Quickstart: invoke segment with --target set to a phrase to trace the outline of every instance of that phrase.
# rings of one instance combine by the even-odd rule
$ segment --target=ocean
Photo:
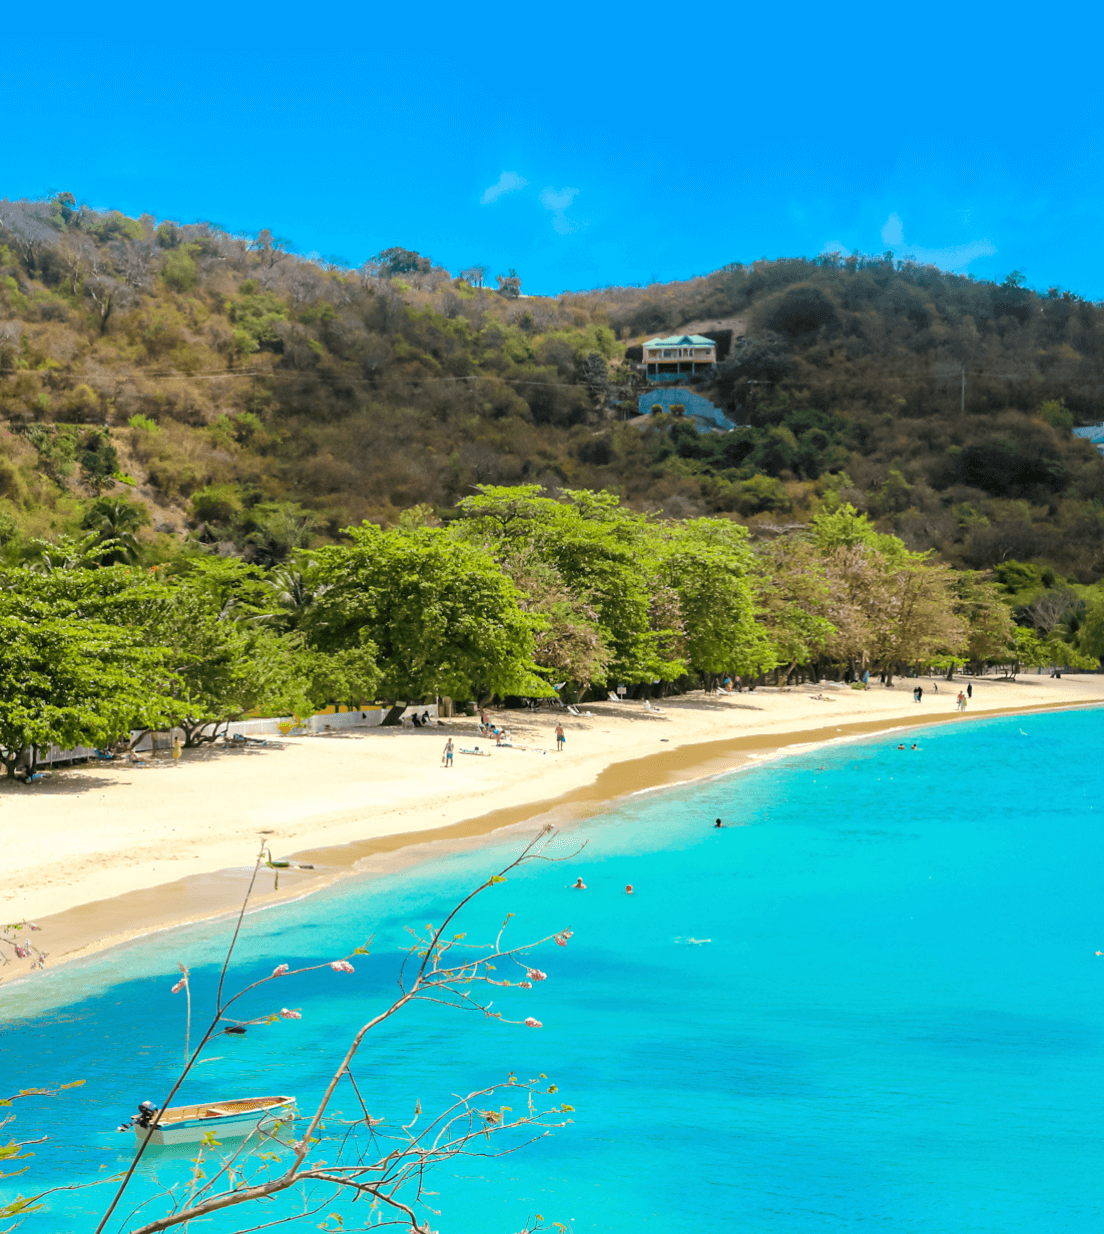
[[[530,990],[494,990],[495,1010],[543,1023],[530,1029],[431,1004],[411,1008],[370,1035],[353,1070],[370,1112],[396,1124],[506,1075],[546,1076],[573,1110],[570,1125],[506,1158],[453,1158],[430,1177],[430,1227],[444,1234],[513,1234],[537,1213],[574,1231],[783,1232],[882,1230],[926,1234],[1098,1231],[1104,1211],[1101,1119],[1104,1085],[1104,806],[1098,809],[1104,708],[927,727],[801,752],[701,783],[628,797],[560,835],[553,850],[563,861],[530,865],[485,893],[456,928],[473,940],[489,937],[506,916],[518,941],[570,928],[568,946],[547,945],[530,958],[549,978]],[[100,1178],[126,1165],[134,1137],[113,1130],[144,1098],[159,1103],[183,1054],[184,996],[171,994],[179,961],[192,967],[196,1019],[209,1002],[229,927],[221,922],[161,934],[0,991],[0,1092],[84,1078],[83,1088],[15,1108],[22,1134],[50,1133],[15,1186],[0,1183],[0,1196]],[[248,1001],[250,1012],[292,1007],[303,1016],[216,1041],[178,1101],[287,1091],[306,1109],[321,1090],[351,1033],[393,994],[409,926],[439,921],[457,897],[514,856],[526,838],[517,830],[479,848],[381,878],[351,879],[324,893],[249,916],[230,980],[240,986],[275,967],[333,960],[372,937],[353,974],[326,971],[270,984]],[[72,1234],[94,1231],[109,1188],[58,1192],[24,1230]],[[190,1176],[186,1158],[151,1154],[118,1216]],[[222,1215],[191,1227],[223,1234],[291,1213],[275,1203],[254,1215]],[[369,1224],[366,1205],[333,1205],[351,1230]],[[351,1112],[356,1100],[344,1089],[336,1107]]]

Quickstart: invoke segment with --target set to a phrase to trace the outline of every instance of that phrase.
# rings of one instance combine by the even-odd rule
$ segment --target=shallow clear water
[[[690,788],[641,795],[577,829],[588,848],[565,865],[530,867],[490,893],[466,924],[473,938],[513,910],[519,938],[570,926],[572,942],[534,957],[550,979],[530,992],[502,992],[498,1006],[543,1020],[543,1030],[510,1027],[442,1008],[420,1008],[374,1035],[355,1072],[373,1113],[406,1120],[416,1097],[429,1109],[452,1093],[503,1077],[547,1072],[576,1110],[573,1126],[513,1157],[446,1168],[435,1177],[442,1234],[511,1234],[535,1211],[581,1231],[825,1231],[864,1228],[943,1234],[1098,1230],[1104,1203],[1101,1115],[1104,1092],[1104,991],[1103,818],[1098,792],[1104,709],[917,730],[920,751],[896,751],[897,735],[801,754]],[[111,1130],[145,1096],[157,1102],[182,1051],[183,997],[170,995],[177,958],[193,965],[201,1004],[226,925],[171,932],[4,993],[0,1031],[0,1090],[83,1076],[86,1087],[19,1114],[22,1129],[56,1120],[24,1186],[83,1180],[119,1167],[132,1140]],[[251,916],[236,973],[243,980],[281,963],[334,958],[374,933],[373,954],[352,977],[328,972],[279,986],[280,1004],[302,1008],[304,1018],[219,1041],[186,1098],[291,1090],[306,1107],[348,1031],[390,991],[407,923],[438,921],[455,896],[519,847],[515,840],[382,880],[354,882],[297,904]],[[27,1227],[59,1234],[93,1230],[102,1192],[60,1196]],[[161,1159],[145,1170],[134,1196],[183,1177],[184,1162]],[[240,1218],[206,1222],[196,1230],[229,1231],[252,1224]],[[579,873],[590,889],[567,890]],[[712,830],[716,815],[737,826]]]

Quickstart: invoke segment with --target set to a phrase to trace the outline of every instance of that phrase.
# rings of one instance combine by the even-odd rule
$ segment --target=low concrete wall
[[[365,710],[318,714],[309,718],[305,725],[294,726],[294,716],[258,718],[232,722],[219,730],[228,736],[239,735],[250,737],[278,737],[282,735],[281,725],[293,725],[287,735],[302,735],[381,726],[388,712],[388,708],[370,708]],[[176,728],[172,730],[146,733],[134,748],[139,754],[171,749],[177,736],[184,740],[183,730]],[[95,749],[81,746],[66,751],[52,745],[48,751],[41,754],[38,760],[39,765],[88,760],[94,760],[98,757]],[[437,719],[438,707],[435,703],[408,707],[402,714],[403,726],[412,727],[411,714],[428,712],[431,719]]]

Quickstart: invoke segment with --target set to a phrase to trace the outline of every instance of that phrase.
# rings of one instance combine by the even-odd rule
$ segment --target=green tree
[[[323,651],[356,649],[370,640],[377,645],[384,696],[394,701],[428,698],[443,694],[462,699],[503,694],[543,695],[551,692],[533,665],[534,633],[541,623],[520,609],[518,592],[495,561],[481,549],[435,528],[387,532],[367,524],[347,530],[352,546],[326,546],[318,550],[308,576],[318,595],[303,626],[313,644]]]
[[[932,563],[929,554],[913,553],[895,536],[878,533],[866,517],[847,504],[833,511],[823,511],[811,522],[811,539],[822,555],[833,600],[828,616],[837,630],[829,646],[854,669],[882,668],[890,685],[894,674],[906,663],[926,663],[939,654],[955,654],[964,649],[964,628],[954,611],[949,568]]]
[[[88,505],[81,522],[82,528],[97,533],[98,543],[108,549],[99,560],[105,565],[136,561],[140,550],[136,534],[150,522],[147,508],[142,504],[130,501],[123,497],[99,497]]]
[[[838,631],[827,616],[831,608],[831,592],[824,565],[812,545],[804,539],[785,539],[763,547],[757,557],[754,579],[760,611],[759,619],[773,643],[775,666],[783,666],[786,677],[800,664],[808,664],[818,659]]]
[[[107,430],[93,430],[84,434],[79,443],[76,453],[76,458],[81,470],[81,478],[96,494],[114,483],[114,477],[119,469],[118,455]]]
[[[977,674],[985,664],[1006,663],[1009,651],[1013,644],[1014,628],[1011,615],[996,586],[986,582],[976,572],[964,572],[953,579],[952,586],[955,610],[965,625],[965,649],[973,671]]]
[[[699,519],[666,527],[661,571],[677,594],[688,664],[712,683],[717,676],[730,671],[745,675],[757,674],[777,663],[763,628],[756,621],[755,597],[751,581],[752,559],[745,528],[726,520]]]
[[[554,568],[527,548],[508,557],[503,566],[519,593],[519,607],[539,622],[534,631],[534,662],[537,669],[549,681],[561,679],[570,686],[577,702],[595,679],[603,678],[610,658],[595,611],[588,605],[571,594]]]
[[[77,617],[39,617],[32,620],[4,605],[8,611],[0,613],[0,758],[11,778],[21,760],[32,774],[40,751],[52,745],[65,749],[80,745],[105,746],[129,734],[131,728],[162,727],[180,715],[163,647],[151,646],[141,631]]]
[[[1098,661],[1104,658],[1104,601],[1089,606],[1086,611],[1079,632],[1079,647],[1083,654],[1094,658]]]
[[[146,607],[143,619],[151,641],[163,647],[174,676],[180,723],[189,746],[214,739],[221,725],[248,715],[310,714],[321,702],[372,697],[378,680],[372,643],[366,640],[353,649],[337,649],[338,655],[322,656],[296,633],[282,634],[266,620],[265,604],[268,594],[262,572],[238,560],[203,558],[191,562],[184,574],[169,580]]]
[[[196,285],[198,274],[196,264],[191,255],[183,249],[178,248],[167,253],[162,264],[162,277],[171,289],[180,293],[191,291]]]
[[[452,526],[453,535],[482,544],[498,557],[506,548],[524,546],[554,570],[569,594],[593,612],[610,658],[606,679],[633,684],[675,680],[687,666],[680,645],[682,626],[676,597],[663,595],[668,585],[660,570],[665,538],[656,522],[621,506],[616,494],[562,489],[560,501],[539,496],[536,486],[509,488],[481,485],[479,495],[459,502],[463,518]]]

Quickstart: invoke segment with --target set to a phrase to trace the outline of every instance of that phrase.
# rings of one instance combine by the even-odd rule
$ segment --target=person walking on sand
[[[964,693],[960,691],[957,696],[956,703],[956,709],[960,712],[965,710],[966,701]]]
[[[442,758],[442,765],[446,768],[453,768],[454,745],[453,738],[449,737],[444,748]]]
[[[557,753],[562,752],[565,741],[565,733],[562,724],[557,724],[555,731]]]
[[[174,741],[172,751],[172,757],[175,763],[179,763],[182,753],[183,743],[179,735]]]
[[[972,683],[968,683],[966,691],[967,697],[968,699],[972,699]]]

